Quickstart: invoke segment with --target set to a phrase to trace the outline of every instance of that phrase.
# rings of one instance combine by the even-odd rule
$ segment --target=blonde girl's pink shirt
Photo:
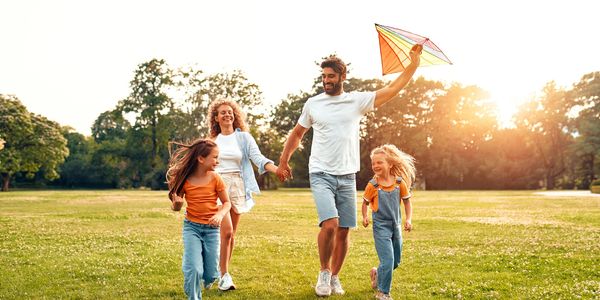
[[[211,172],[212,179],[206,185],[194,185],[186,180],[183,188],[187,205],[186,212],[186,218],[193,222],[203,224],[209,224],[209,219],[218,212],[218,204],[217,206],[218,193],[225,190],[225,185],[221,177],[215,172]]]

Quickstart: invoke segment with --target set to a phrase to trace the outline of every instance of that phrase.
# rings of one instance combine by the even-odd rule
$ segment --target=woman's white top
[[[215,142],[218,146],[219,150],[219,164],[215,170],[217,173],[221,173],[240,172],[241,170],[242,153],[236,139],[235,133],[231,133],[233,134],[225,135],[219,134],[215,140]]]

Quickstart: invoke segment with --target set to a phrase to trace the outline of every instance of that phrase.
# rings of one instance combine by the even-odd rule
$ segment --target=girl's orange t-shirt
[[[225,190],[225,185],[221,177],[215,172],[211,172],[213,177],[206,185],[192,185],[187,179],[183,186],[184,195],[187,204],[186,213],[186,218],[193,222],[203,224],[209,224],[209,219],[218,212],[218,204],[217,206],[218,193]]]

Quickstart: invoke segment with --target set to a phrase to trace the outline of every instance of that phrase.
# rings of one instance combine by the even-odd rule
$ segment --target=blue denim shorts
[[[350,228],[356,227],[357,218],[356,203],[356,183],[355,174],[339,175],[333,175],[323,172],[309,173],[311,189],[317,210],[319,221],[319,226],[321,226],[322,222],[333,218],[338,218],[339,223],[339,227]]]

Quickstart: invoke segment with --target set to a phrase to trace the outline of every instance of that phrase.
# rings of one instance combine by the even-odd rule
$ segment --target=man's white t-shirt
[[[359,138],[360,120],[366,113],[374,109],[375,92],[352,92],[348,93],[344,92],[336,97],[323,93],[308,99],[303,108],[298,124],[305,128],[313,127],[313,138],[309,163],[309,173],[322,172],[334,175],[344,175],[358,172],[360,168],[360,149]]]

